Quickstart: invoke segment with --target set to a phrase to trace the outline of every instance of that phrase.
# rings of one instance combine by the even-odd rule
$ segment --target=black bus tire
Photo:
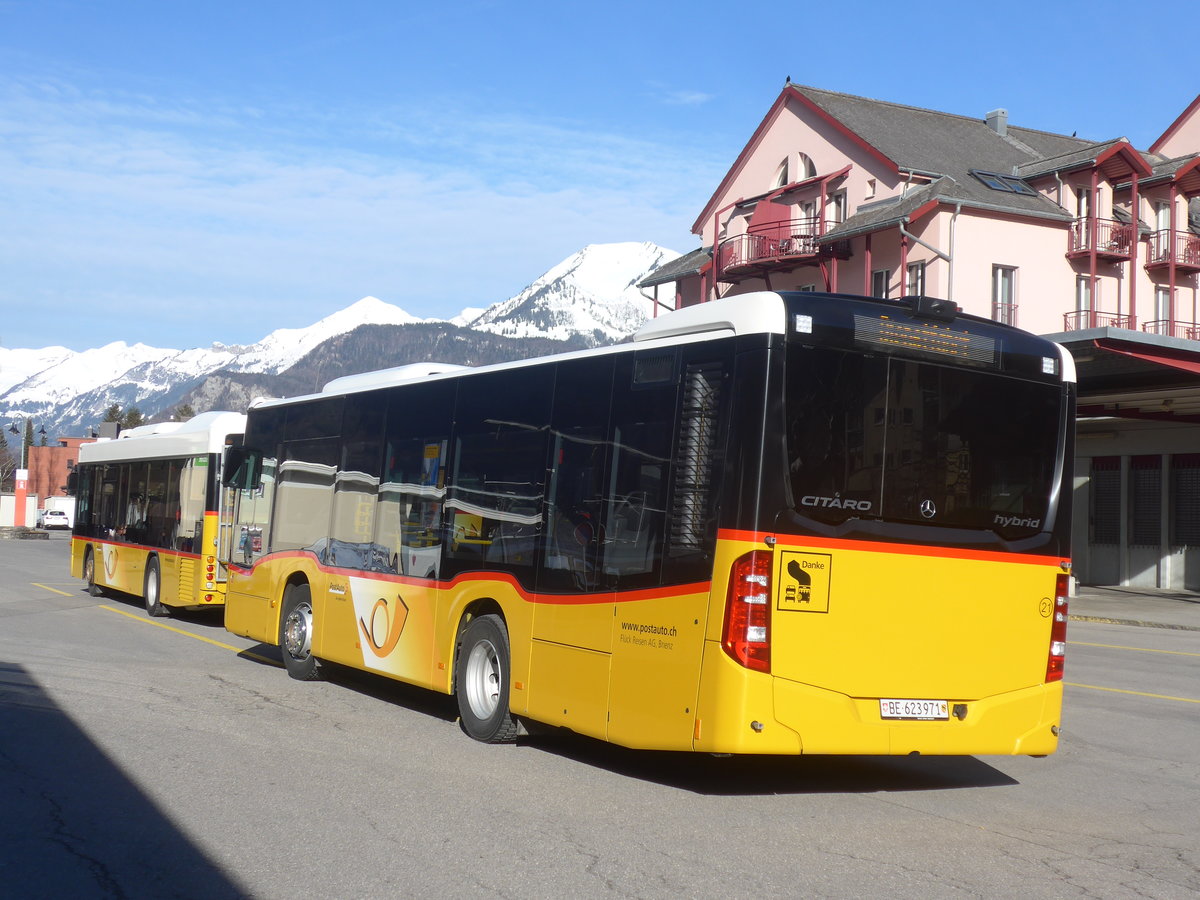
[[[511,655],[506,626],[500,616],[488,614],[471,620],[461,634],[456,662],[455,682],[461,729],[469,736],[484,743],[509,743],[515,741],[519,725],[509,709]]]
[[[279,644],[284,665],[290,677],[304,681],[313,681],[322,679],[321,662],[312,654],[313,616],[310,585],[305,583],[290,586],[285,590],[279,630]]]
[[[143,594],[148,615],[154,617],[166,617],[170,611],[161,602],[161,576],[157,557],[150,557],[147,562],[145,573]]]
[[[91,596],[96,597],[103,596],[104,593],[103,588],[96,583],[95,576],[96,554],[92,548],[88,548],[86,552],[83,567],[83,578],[86,584],[87,593]]]

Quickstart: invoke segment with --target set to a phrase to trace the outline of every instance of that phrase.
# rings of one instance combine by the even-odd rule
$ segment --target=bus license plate
[[[948,720],[948,701],[942,700],[894,699],[879,699],[880,713],[882,719],[943,720]]]

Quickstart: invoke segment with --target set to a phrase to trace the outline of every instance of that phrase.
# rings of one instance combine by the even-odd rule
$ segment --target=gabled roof
[[[1006,136],[1001,136],[981,117],[969,117],[791,84],[787,89],[811,106],[817,107],[895,163],[900,169],[954,176],[975,169],[1009,173],[1012,168],[1037,159],[1081,149],[1093,142],[1009,125]]]
[[[941,194],[970,206],[1052,218],[1061,218],[1061,209],[1046,198],[992,190],[971,173],[976,170],[1013,175],[1022,167],[1034,165],[1051,157],[1088,156],[1102,147],[1102,152],[1127,154],[1116,141],[1101,145],[1079,138],[1012,126],[1002,136],[982,118],[968,117],[788,83],[786,85],[694,223],[693,230],[700,231],[728,186],[790,101],[795,102],[842,134],[879,162],[882,167],[897,173],[911,172],[934,178],[948,177],[954,188],[943,186]],[[1129,168],[1136,169],[1142,158],[1129,148]],[[866,221],[874,216],[865,211],[843,224]]]
[[[1163,147],[1191,118],[1195,114],[1200,114],[1200,94],[1193,101],[1149,148],[1150,152],[1155,153],[1161,152]]]

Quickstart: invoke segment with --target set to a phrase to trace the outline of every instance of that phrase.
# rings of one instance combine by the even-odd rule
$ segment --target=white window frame
[[[907,264],[906,279],[906,292],[908,296],[921,296],[925,294],[926,286],[926,261],[918,261]]]
[[[881,269],[873,270],[871,274],[871,296],[877,298],[886,299],[890,297],[890,291],[891,269]],[[882,293],[879,292],[882,287]]]
[[[1016,326],[1018,297],[1017,290],[1018,267],[995,264],[992,267],[992,320]]]

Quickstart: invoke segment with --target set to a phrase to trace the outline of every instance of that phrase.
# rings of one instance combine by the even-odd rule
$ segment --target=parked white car
[[[65,511],[52,509],[44,511],[41,524],[44,529],[52,529],[57,528],[66,529],[70,529],[70,519]]]

